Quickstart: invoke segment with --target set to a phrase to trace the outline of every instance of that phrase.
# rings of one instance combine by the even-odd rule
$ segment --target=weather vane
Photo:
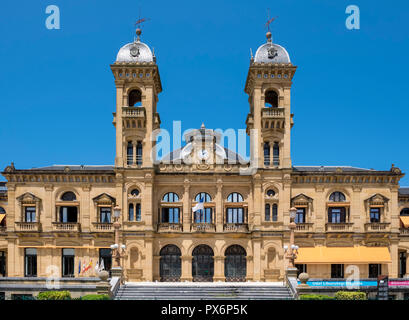
[[[268,19],[265,25],[265,26],[268,30],[270,33],[270,24],[277,18],[278,18],[277,16],[272,18],[270,18],[270,9],[268,9]]]

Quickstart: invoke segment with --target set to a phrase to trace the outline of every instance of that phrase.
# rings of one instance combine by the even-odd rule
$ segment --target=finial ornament
[[[202,121],[201,129],[205,129],[204,121],[203,123]]]

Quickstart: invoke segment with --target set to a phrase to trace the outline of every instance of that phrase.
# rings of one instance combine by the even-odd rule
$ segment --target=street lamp
[[[113,225],[115,234],[115,244],[114,244],[110,246],[113,252],[112,253],[113,259],[114,257],[114,262],[113,267],[116,268],[120,268],[120,261],[122,256],[124,255],[126,247],[124,244],[120,245],[119,244],[119,230],[121,226],[119,219],[121,215],[121,208],[118,206],[116,206],[113,211],[114,211],[114,221]]]
[[[289,226],[290,232],[290,242],[289,247],[286,245],[284,246],[285,256],[289,261],[288,268],[295,268],[295,266],[294,262],[297,256],[298,252],[298,246],[294,244],[294,232],[296,228],[295,218],[296,216],[297,209],[293,207],[289,210],[290,218],[290,222]]]

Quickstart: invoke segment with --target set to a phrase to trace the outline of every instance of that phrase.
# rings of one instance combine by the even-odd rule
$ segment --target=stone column
[[[79,222],[81,222],[81,230],[84,232],[90,232],[91,224],[93,220],[91,216],[91,208],[95,206],[93,205],[95,204],[91,203],[90,194],[91,186],[89,185],[84,185],[82,188],[83,193],[81,196],[81,203],[79,212],[80,218]],[[98,207],[96,210],[98,211]],[[99,220],[94,220],[97,221]]]
[[[253,274],[254,269],[253,264],[253,256],[246,256],[246,271],[247,275],[246,276],[246,280],[251,281],[252,281],[254,277],[254,272]]]
[[[184,255],[182,256],[181,257],[181,281],[187,281],[191,282],[193,280],[192,275],[192,257],[190,256]]]
[[[153,271],[153,281],[160,281],[160,255],[154,255],[153,258],[153,267],[152,265]]]
[[[215,256],[214,259],[214,275],[213,279],[215,282],[220,281],[225,281],[225,275],[224,271],[225,263],[225,256]]]
[[[190,226],[192,219],[192,214],[190,196],[190,182],[187,178],[186,180],[185,178],[184,183],[183,205],[182,211],[183,215],[181,223],[183,223],[183,231],[186,232],[190,232]]]
[[[153,281],[153,272],[154,268],[158,268],[158,265],[154,265],[153,254],[153,240],[151,239],[146,239],[145,242],[145,254],[144,252],[145,258],[145,262],[144,275],[145,281]]]
[[[215,211],[216,217],[215,221],[216,225],[216,232],[223,232],[224,222],[224,218],[223,201],[222,193],[223,187],[222,180],[218,178],[217,183],[217,190],[215,198],[216,206],[216,213]]]
[[[260,281],[261,279],[261,240],[259,239],[254,239],[253,242],[253,254],[254,258],[253,263],[253,279],[256,281]]]

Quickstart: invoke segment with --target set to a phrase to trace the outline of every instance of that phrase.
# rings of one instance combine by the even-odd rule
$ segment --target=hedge
[[[81,297],[81,300],[110,300],[109,296],[105,294],[89,294]]]
[[[37,297],[37,300],[71,300],[71,295],[69,291],[46,291],[44,292],[40,292]]]
[[[304,295],[300,295],[299,298],[301,300],[335,300],[335,298],[330,296],[317,294],[302,294]]]
[[[338,300],[367,300],[367,297],[365,292],[344,291],[343,291],[339,291],[335,293],[335,298]]]

